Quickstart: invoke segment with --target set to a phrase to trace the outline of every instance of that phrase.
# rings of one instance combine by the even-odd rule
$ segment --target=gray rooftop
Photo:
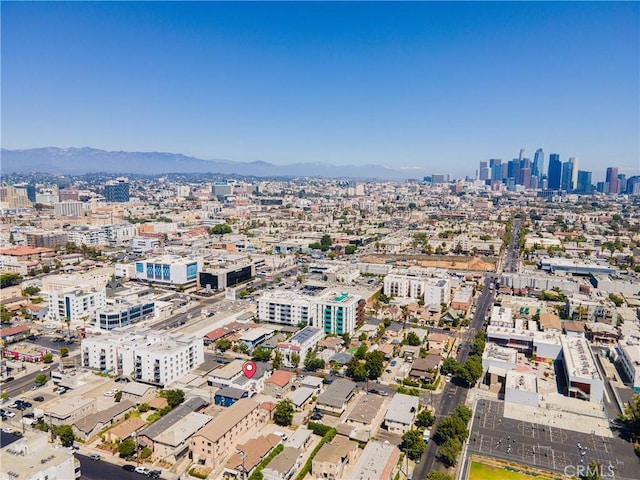
[[[238,400],[247,392],[244,390],[232,387],[226,387],[218,390],[215,394],[217,396],[221,396]]]
[[[418,409],[419,397],[396,393],[394,396],[385,415],[385,421],[389,421],[406,425],[411,425]]]
[[[167,414],[140,432],[140,436],[144,435],[152,439],[152,440],[159,436],[166,430],[172,427],[176,423],[191,413],[201,409],[209,404],[197,396],[184,402],[183,404],[176,407]]]
[[[355,383],[349,380],[340,378],[336,380],[328,387],[326,391],[322,393],[318,396],[317,403],[321,405],[326,405],[331,407],[340,408],[346,403],[353,393],[357,386]]]
[[[132,408],[133,408],[134,404],[128,400],[124,400],[116,403],[105,410],[86,416],[74,422],[74,426],[80,431],[87,433],[91,431],[99,423],[103,424],[111,420],[115,417],[123,413]]]

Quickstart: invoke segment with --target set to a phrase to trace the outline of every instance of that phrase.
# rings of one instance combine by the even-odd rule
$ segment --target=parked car
[[[92,460],[95,461],[99,461],[101,459],[100,455],[96,454],[92,454],[88,457]]]
[[[34,397],[34,401],[41,402],[45,401],[44,400],[44,397],[40,395],[41,396],[38,396]]]
[[[11,434],[15,431],[11,428],[7,427],[3,428],[2,427],[2,432],[7,434]]]
[[[50,366],[48,365],[46,365],[44,366],[39,370],[43,372],[49,370],[50,368]]]
[[[160,470],[152,470],[146,475],[150,478],[159,478],[162,473],[162,471]]]
[[[126,471],[133,471],[137,468],[134,465],[130,464],[126,464],[122,466],[122,469]]]
[[[148,468],[141,466],[137,467],[136,467],[134,471],[137,473],[147,475],[150,471]]]
[[[9,418],[13,418],[15,415],[15,413],[10,411],[5,411],[4,416],[8,417]]]

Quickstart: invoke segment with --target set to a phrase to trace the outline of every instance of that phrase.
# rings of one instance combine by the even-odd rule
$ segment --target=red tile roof
[[[294,373],[286,371],[280,370],[276,370],[273,374],[266,382],[270,383],[274,383],[280,387],[283,387],[288,384],[295,375]]]
[[[0,330],[0,337],[6,337],[15,335],[29,330],[31,328],[27,325],[19,325],[17,326],[11,327]]]

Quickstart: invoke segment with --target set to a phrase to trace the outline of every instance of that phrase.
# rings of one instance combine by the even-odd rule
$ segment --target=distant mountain
[[[69,174],[73,175],[99,172],[125,174],[201,173],[237,174],[264,177],[274,177],[285,176],[296,177],[303,176],[332,178],[389,179],[401,179],[421,177],[425,173],[418,169],[403,170],[374,165],[349,165],[341,166],[319,163],[299,163],[288,165],[275,165],[263,161],[245,162],[236,162],[224,160],[205,160],[180,154],[161,152],[142,152],[106,151],[88,147],[80,148],[68,148],[47,147],[21,150],[1,149],[1,169],[3,174],[36,172],[56,174]]]

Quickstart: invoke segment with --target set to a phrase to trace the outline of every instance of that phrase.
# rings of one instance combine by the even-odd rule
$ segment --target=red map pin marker
[[[256,364],[252,361],[248,361],[244,363],[242,368],[244,373],[247,378],[252,378],[256,372]]]

